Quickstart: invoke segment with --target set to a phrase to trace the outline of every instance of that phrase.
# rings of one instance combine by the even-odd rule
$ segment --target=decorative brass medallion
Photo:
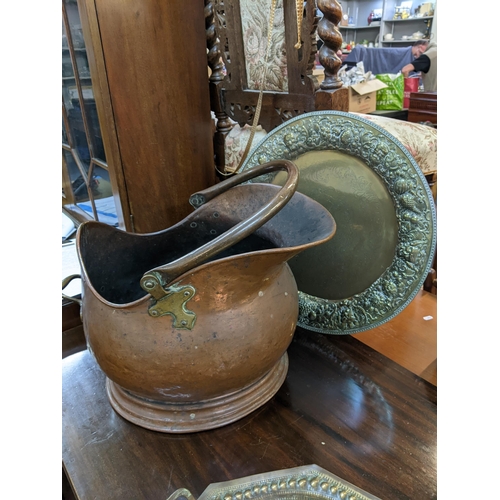
[[[276,159],[287,159],[296,163],[300,172],[298,191],[316,200],[329,210],[337,222],[337,233],[329,242],[306,251],[289,262],[299,289],[299,326],[322,333],[339,334],[352,334],[374,328],[396,316],[409,304],[421,287],[430,269],[436,245],[436,219],[434,201],[425,177],[408,151],[396,138],[380,127],[354,114],[335,111],[317,111],[293,118],[271,131],[257,146],[243,165],[242,170]],[[281,183],[279,175],[272,173],[250,181]]]
[[[288,499],[299,500],[380,500],[378,498],[316,465],[309,465],[299,467],[249,476],[244,478],[209,485],[197,500],[239,500],[243,499],[252,500]],[[176,500],[183,497],[189,500],[196,500],[189,490],[182,488],[173,493],[167,500]]]

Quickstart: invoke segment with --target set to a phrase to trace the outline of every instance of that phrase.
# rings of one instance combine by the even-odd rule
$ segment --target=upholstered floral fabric
[[[279,92],[288,92],[288,84],[286,58],[283,0],[277,0],[270,49],[267,62],[265,62],[270,15],[271,2],[267,0],[241,0],[240,5],[245,59],[248,88],[252,90],[260,90],[260,86],[264,69],[267,67],[267,72],[264,79],[264,90]]]
[[[251,125],[246,125],[242,128],[237,124],[235,124],[225,140],[225,166],[228,171],[233,171],[238,167],[251,134]],[[253,139],[249,154],[268,133],[259,125],[258,125]]]
[[[425,175],[437,173],[437,130],[429,126],[373,115],[353,113],[374,123],[393,135],[408,151],[413,157],[420,168]],[[225,149],[225,166],[230,170],[237,169],[251,133],[251,126],[246,125],[243,129],[236,123],[226,138]],[[255,134],[250,151],[252,151],[265,136],[267,132],[259,125]]]
[[[402,143],[413,157],[420,168],[425,175],[432,174],[437,172],[437,129],[424,125],[380,116],[357,113],[353,113],[366,119],[379,126],[391,134]]]

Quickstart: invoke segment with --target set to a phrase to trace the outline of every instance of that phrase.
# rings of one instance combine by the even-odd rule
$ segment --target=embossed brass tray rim
[[[288,497],[292,495],[299,500],[313,499],[336,500],[380,500],[379,498],[365,491],[322,468],[314,464],[287,469],[257,474],[223,482],[210,484],[204,491],[197,500],[235,500],[242,498],[250,500],[270,499]],[[183,497],[189,500],[196,500],[189,490],[181,488],[170,495],[167,500],[176,500]]]
[[[398,222],[398,242],[396,246],[396,254],[391,264],[379,278],[362,292],[340,300],[331,300],[313,296],[300,291],[299,282],[299,315],[298,326],[321,333],[341,335],[358,333],[378,327],[397,316],[414,298],[422,286],[431,268],[436,246],[436,213],[432,194],[424,175],[411,155],[398,139],[378,125],[352,113],[330,110],[306,113],[290,119],[271,131],[261,140],[250,154],[242,166],[242,171],[257,164],[279,158],[293,160],[308,152],[333,150],[346,153],[361,160],[382,179],[393,201]],[[376,135],[395,156],[397,161],[408,168],[402,172],[403,180],[414,181],[418,184],[419,202],[425,204],[429,235],[424,264],[417,269],[417,277],[404,292],[404,299],[391,300],[390,293],[386,295],[387,311],[379,316],[357,324],[351,320],[353,310],[363,304],[380,301],[380,290],[384,296],[385,289],[392,287],[391,278],[400,266],[410,265],[410,258],[400,256],[404,238],[401,227],[402,206],[404,202],[402,195],[390,175],[395,176],[394,172],[384,172],[382,161],[375,165],[372,159],[357,151],[352,143],[330,144],[325,148],[313,146],[309,148],[303,143],[287,142],[285,134],[302,122],[307,123],[309,131],[317,122],[328,119],[333,127],[342,120],[346,123],[350,122],[355,127],[359,127],[363,133]],[[326,327],[310,310],[322,312],[327,309],[330,317],[344,317],[331,326]],[[279,138],[283,139],[279,147],[279,154],[270,154],[270,145]],[[250,182],[272,182],[273,176],[261,176]],[[414,221],[404,221],[414,229]],[[303,193],[314,198],[310,193]]]

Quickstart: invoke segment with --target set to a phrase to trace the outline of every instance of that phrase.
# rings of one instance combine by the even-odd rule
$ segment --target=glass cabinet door
[[[102,138],[92,86],[92,82],[77,4],[76,0],[62,0],[62,201],[63,211],[75,221],[96,220],[118,227],[118,220]]]

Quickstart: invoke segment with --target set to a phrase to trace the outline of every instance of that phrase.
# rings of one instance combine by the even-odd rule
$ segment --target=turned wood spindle
[[[207,52],[208,64],[211,70],[210,80],[211,82],[222,81],[224,78],[223,70],[224,66],[221,58],[221,54],[215,28],[213,2],[210,0],[205,0],[205,5],[204,9],[207,44],[208,54]]]
[[[323,42],[323,44],[319,52],[319,61],[325,69],[325,77],[319,88],[324,90],[332,90],[341,88],[343,84],[337,74],[342,64],[341,60],[336,53],[341,48],[342,42],[342,36],[337,27],[342,19],[342,9],[337,0],[318,0],[317,6],[323,14],[323,18],[319,21],[318,28],[318,34]]]
[[[212,0],[205,0],[204,15],[205,13],[205,24],[207,44],[207,55],[208,65],[211,70],[211,74],[209,80],[209,85],[211,108],[215,115],[216,121],[216,126],[213,141],[214,147],[215,165],[219,172],[225,170],[225,138],[232,128],[233,124],[224,110],[221,96],[223,84],[225,77],[223,70],[224,64],[221,57],[220,42],[217,36],[217,29],[215,21],[214,5]]]

